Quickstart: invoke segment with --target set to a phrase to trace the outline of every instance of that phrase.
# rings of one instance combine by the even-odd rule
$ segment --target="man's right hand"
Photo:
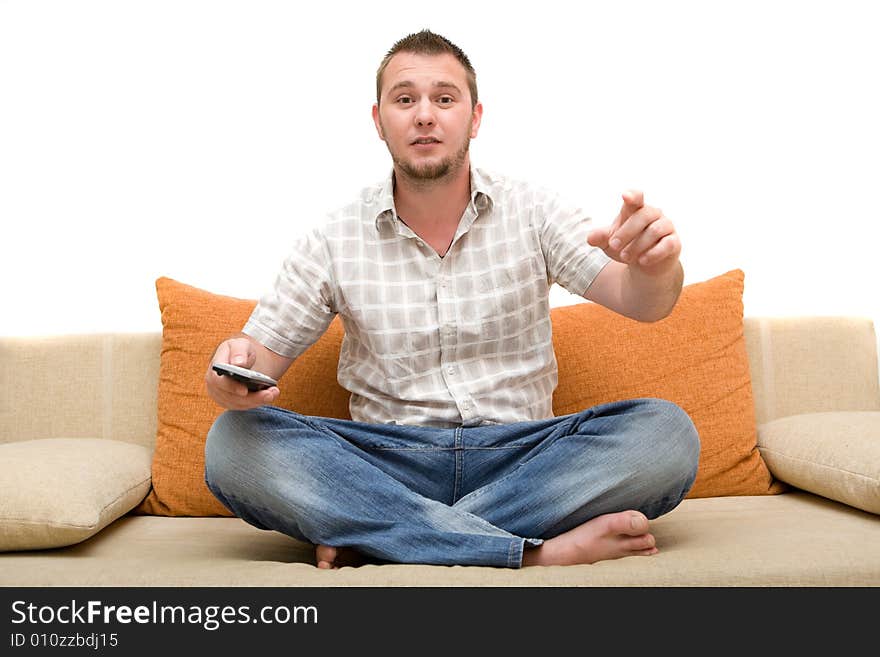
[[[252,369],[257,359],[257,350],[252,341],[244,337],[229,338],[219,345],[205,374],[205,382],[209,395],[219,404],[223,407],[231,410],[246,410],[273,403],[280,394],[280,390],[274,386],[265,390],[249,391],[246,385],[234,380],[228,376],[221,376],[212,369],[212,365],[216,363],[230,364]]]

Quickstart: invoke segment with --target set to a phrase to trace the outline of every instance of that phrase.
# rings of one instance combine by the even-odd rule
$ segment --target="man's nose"
[[[433,109],[433,106],[430,101],[426,99],[419,102],[415,116],[416,123],[418,127],[430,126],[434,124],[435,120]]]

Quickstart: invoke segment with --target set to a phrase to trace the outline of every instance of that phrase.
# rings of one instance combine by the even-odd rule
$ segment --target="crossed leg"
[[[314,537],[316,566],[323,569],[357,565],[373,559],[389,559],[395,562],[503,565],[509,566],[582,564],[630,556],[646,556],[658,553],[648,522],[677,505],[692,482],[700,445],[692,424],[680,410],[658,401],[610,405],[595,413],[578,414],[564,430],[554,421],[541,426],[554,437],[539,436],[526,456],[516,453],[505,467],[488,469],[484,480],[463,481],[461,490],[445,503],[424,498],[359,457],[352,458],[340,437],[327,443],[329,434],[300,421],[293,436],[285,418],[283,432],[259,430],[268,459],[253,461],[251,449],[242,450],[242,435],[249,435],[260,423],[230,426],[209,440],[208,463],[232,467],[253,486],[247,496],[222,494],[223,485],[211,489],[238,515],[259,527],[276,529],[297,538]],[[346,480],[342,489],[327,469],[331,466],[368,478],[380,486],[352,487],[357,479]],[[474,454],[499,454],[504,451],[480,444]],[[363,497],[357,516],[347,510],[355,496]],[[499,426],[491,439],[508,440],[507,427]],[[246,503],[255,494],[267,502]],[[622,415],[630,428],[621,432]],[[531,426],[522,428],[524,436],[532,435]],[[412,551],[417,544],[425,558]],[[278,473],[266,478],[267,468]],[[239,421],[252,415],[238,414]],[[348,530],[351,540],[341,537]],[[321,533],[334,540],[321,540]],[[595,455],[605,453],[604,461]]]

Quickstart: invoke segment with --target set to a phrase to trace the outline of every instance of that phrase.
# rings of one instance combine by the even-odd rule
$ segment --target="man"
[[[271,406],[280,393],[277,387],[255,392],[208,369],[205,383],[212,397],[226,409],[209,432],[206,447],[206,482],[218,499],[246,522],[316,544],[316,564],[323,569],[354,564],[365,558],[396,562],[517,567],[538,564],[575,564],[658,552],[648,521],[675,508],[692,486],[700,445],[692,422],[679,407],[658,399],[624,400],[556,419],[550,406],[558,375],[551,337],[549,287],[554,283],[641,322],[662,319],[675,305],[683,282],[679,240],[671,221],[634,191],[624,192],[620,213],[610,226],[590,230],[589,220],[548,191],[472,168],[468,142],[477,136],[482,116],[474,71],[466,55],[447,39],[426,30],[398,40],[379,67],[373,120],[394,161],[391,176],[299,239],[271,291],[261,299],[241,334],[219,344],[212,361],[255,369],[278,379],[339,314],[345,329],[337,379],[350,393],[351,420],[310,417]]]

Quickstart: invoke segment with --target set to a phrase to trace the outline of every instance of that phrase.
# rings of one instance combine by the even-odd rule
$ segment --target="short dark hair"
[[[391,48],[383,59],[377,71],[376,82],[377,104],[380,100],[383,74],[391,58],[399,52],[406,52],[425,55],[437,55],[447,53],[451,54],[461,63],[465,70],[473,108],[476,104],[478,99],[476,79],[476,73],[468,57],[461,49],[446,38],[427,29],[423,29],[399,39]]]

